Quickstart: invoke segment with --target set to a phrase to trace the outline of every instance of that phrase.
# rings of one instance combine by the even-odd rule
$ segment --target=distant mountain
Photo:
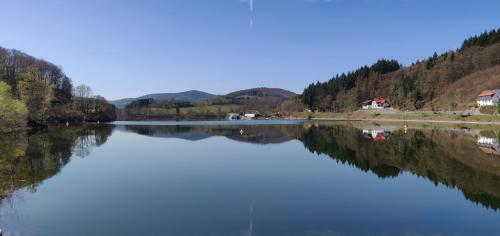
[[[192,102],[196,102],[205,101],[219,96],[217,95],[195,90],[191,90],[183,92],[175,93],[164,93],[150,94],[146,95],[136,98],[127,98],[111,101],[110,102],[118,108],[122,108],[136,100],[143,99],[152,99],[160,101],[170,100],[183,101]]]
[[[294,96],[298,95],[290,91],[279,88],[268,88],[262,87],[260,88],[255,88],[243,90],[238,91],[227,94],[226,97],[231,97],[235,98],[240,97],[273,97],[287,99]]]

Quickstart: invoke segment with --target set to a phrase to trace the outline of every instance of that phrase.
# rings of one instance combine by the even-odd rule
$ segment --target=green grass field
[[[179,111],[180,115],[224,115],[231,112],[237,111],[239,107],[238,105],[211,105],[209,106],[199,106],[182,108],[181,107]],[[176,109],[174,108],[167,109],[163,108],[151,108],[147,111],[149,115],[176,115]]]

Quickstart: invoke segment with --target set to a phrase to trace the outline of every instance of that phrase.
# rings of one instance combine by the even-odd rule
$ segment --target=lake
[[[0,227],[6,235],[255,235],[309,235],[313,236],[348,235],[498,235],[500,231],[500,126],[427,125],[411,124],[405,129],[404,124],[285,121],[208,121],[204,122],[117,122],[109,124],[54,128],[41,132],[12,134],[0,136],[0,192],[1,196]]]

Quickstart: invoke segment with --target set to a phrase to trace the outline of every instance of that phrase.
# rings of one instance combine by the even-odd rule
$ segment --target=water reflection
[[[491,154],[500,155],[500,145],[497,138],[496,137],[494,138],[483,136],[478,136],[477,141],[478,147],[479,145],[480,150],[486,153]]]
[[[300,126],[292,125],[251,125],[247,126],[227,125],[201,126],[147,126],[126,125],[122,126],[116,126],[118,130],[133,132],[138,134],[162,138],[176,138],[194,141],[200,140],[215,136],[223,136],[233,140],[238,141],[259,144],[276,144],[286,142],[294,138],[288,134],[290,134]]]
[[[174,138],[192,141],[203,140],[214,136],[227,138],[234,141],[252,144],[278,144],[293,140],[301,141],[306,149],[313,153],[326,155],[337,162],[352,166],[364,172],[370,172],[381,178],[395,178],[406,172],[428,179],[436,185],[440,184],[461,190],[466,198],[471,201],[496,210],[500,209],[500,163],[498,135],[500,131],[490,128],[485,129],[430,128],[426,127],[406,130],[401,126],[359,125],[340,125],[328,123],[302,123],[304,124],[240,125],[183,126],[110,125],[90,126],[76,128],[60,128],[32,134],[17,134],[5,135],[0,138],[0,198],[9,199],[16,190],[25,188],[33,192],[37,190],[37,186],[45,180],[56,174],[71,160],[72,156],[83,157],[88,156],[93,148],[104,144],[113,131],[133,133],[158,138]],[[249,206],[250,218],[247,235],[252,235],[253,227],[253,206]]]
[[[410,130],[406,133],[401,129],[390,133],[382,127],[370,132],[362,131],[355,127],[333,125],[307,129],[303,132],[302,136],[298,137],[311,152],[328,155],[334,160],[354,166],[363,171],[370,171],[381,178],[396,177],[404,171],[426,178],[437,184],[443,184],[449,187],[461,189],[467,199],[496,210],[500,209],[500,158],[490,158],[491,151],[485,151],[485,146],[492,149],[499,139],[480,137],[476,138],[467,132],[454,130],[436,129],[422,129]],[[370,134],[371,139],[366,139],[367,133]]]
[[[57,174],[66,164],[70,162],[73,153],[77,156],[84,157],[90,154],[92,147],[101,145],[105,143],[108,137],[112,132],[112,126],[87,126],[76,128],[59,128],[33,134],[21,133],[2,135],[0,138],[0,197],[2,200],[11,200],[15,191],[24,188],[32,192],[37,191],[37,186],[47,179]]]
[[[500,208],[500,158],[491,158],[491,154],[498,155],[500,149],[498,139],[493,130],[484,131],[461,127],[457,128],[423,128],[406,130],[401,126],[382,126],[342,125],[311,123],[296,125],[222,126],[126,126],[117,128],[141,134],[155,137],[174,138],[180,138],[194,141],[214,136],[223,136],[236,141],[261,144],[280,143],[295,139],[301,141],[310,152],[327,155],[334,160],[353,166],[365,172],[371,172],[381,178],[394,178],[405,171],[430,180],[436,185],[443,184],[449,187],[461,189],[467,199],[496,210]]]

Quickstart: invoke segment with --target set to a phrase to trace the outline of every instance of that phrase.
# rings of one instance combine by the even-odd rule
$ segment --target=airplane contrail
[[[241,0],[239,1],[248,3],[250,11],[253,12],[254,8],[254,0]]]
[[[240,0],[241,2],[248,3],[249,9],[252,14],[254,11],[254,0]],[[254,16],[252,16],[249,23],[249,28],[252,29],[253,29],[254,22],[253,17]]]

